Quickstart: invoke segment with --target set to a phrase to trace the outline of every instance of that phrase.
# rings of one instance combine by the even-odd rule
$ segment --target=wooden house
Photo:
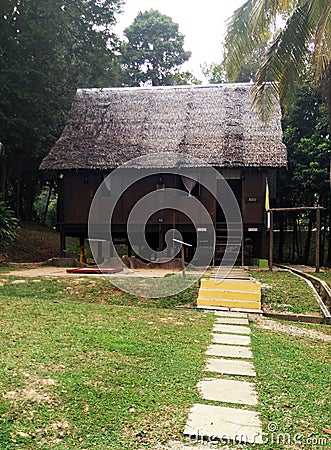
[[[41,169],[48,171],[56,177],[59,195],[58,202],[58,228],[61,232],[62,251],[65,251],[65,236],[88,237],[88,218],[91,202],[100,184],[109,173],[129,160],[140,156],[151,155],[145,168],[151,175],[146,177],[124,193],[113,217],[112,226],[115,241],[122,242],[127,239],[126,222],[131,209],[141,197],[158,188],[171,187],[187,191],[184,178],[172,173],[170,169],[179,165],[183,155],[188,159],[198,158],[211,166],[228,181],[241,209],[246,258],[248,264],[251,257],[265,258],[266,217],[265,210],[265,187],[267,178],[271,200],[276,194],[276,170],[287,165],[286,149],[282,141],[281,118],[280,106],[276,103],[272,118],[268,127],[261,122],[252,104],[250,84],[226,84],[222,85],[132,88],[88,89],[78,90],[67,124],[61,136],[41,164]],[[166,209],[151,217],[146,230],[151,247],[158,249],[162,248],[165,231],[174,225],[189,242],[195,242],[195,228],[185,215]],[[215,251],[215,262],[219,261],[222,255],[221,243],[226,235],[223,212],[216,200],[205,188],[197,183],[191,192],[204,204],[209,213],[215,228],[218,245]],[[158,154],[171,151],[172,157],[159,164]],[[217,188],[217,175],[214,180]],[[189,168],[199,170],[198,166]]]

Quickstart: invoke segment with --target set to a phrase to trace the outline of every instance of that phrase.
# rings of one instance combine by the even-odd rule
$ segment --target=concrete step
[[[206,306],[209,307],[226,307],[230,309],[234,309],[256,310],[261,310],[261,301],[238,300],[222,298],[214,299],[216,298],[202,298],[198,297],[197,304],[198,308]]]
[[[243,291],[250,292],[254,292],[261,293],[261,284],[254,280],[230,279],[225,279],[219,282],[213,279],[209,279],[203,278],[201,281],[201,288],[210,289],[222,290]]]
[[[242,290],[236,290],[220,289],[208,288],[200,287],[199,294],[199,298],[227,299],[236,300],[246,300],[261,301],[261,292],[257,292]]]
[[[214,279],[202,278],[197,303],[198,308],[223,307],[231,309],[261,310],[261,283],[251,279],[247,280],[239,279],[225,279],[219,282]]]

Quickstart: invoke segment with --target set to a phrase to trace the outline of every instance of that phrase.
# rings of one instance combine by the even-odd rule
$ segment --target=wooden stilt
[[[274,222],[273,211],[270,211],[270,227],[269,246],[269,270],[272,271],[273,269],[273,240]]]
[[[320,272],[320,240],[321,228],[321,224],[320,209],[316,209],[316,253],[315,272],[318,273]]]
[[[60,251],[61,257],[66,257],[66,236],[64,231],[62,227],[61,226],[60,235]]]

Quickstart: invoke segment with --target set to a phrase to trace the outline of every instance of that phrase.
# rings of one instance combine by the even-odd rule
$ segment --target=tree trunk
[[[294,218],[292,218],[292,251],[291,262],[293,263],[295,262],[295,258],[296,240],[296,219]]]
[[[0,143],[0,199],[5,199],[6,195],[5,191],[6,187],[6,169],[5,156],[5,152],[4,147],[2,143]]]
[[[283,262],[284,248],[284,215],[285,214],[281,213],[279,215],[279,232],[278,251],[278,260],[279,262]]]
[[[328,219],[329,217],[328,236],[328,251],[327,264],[330,268],[331,266],[331,215],[330,213]]]
[[[50,202],[51,196],[53,190],[54,184],[54,180],[52,180],[50,184],[49,190],[47,198],[44,212],[41,224],[45,224],[46,219]]]
[[[310,252],[311,244],[312,231],[313,221],[312,215],[310,213],[309,218],[308,229],[305,244],[303,259],[303,263],[307,265],[308,265],[309,261]]]

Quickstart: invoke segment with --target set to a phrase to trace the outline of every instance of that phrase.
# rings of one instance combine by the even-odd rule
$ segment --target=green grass
[[[266,286],[262,286],[262,302],[264,310],[283,313],[308,314],[320,314],[321,312],[318,304],[311,290],[306,282],[294,274],[284,271],[275,271],[271,272],[267,271],[252,271],[251,274],[259,281]]]
[[[330,406],[329,400],[331,393],[329,378],[331,371],[330,343],[314,340],[304,337],[295,337],[285,333],[278,333],[260,329],[253,325],[252,334],[252,346],[257,377],[256,381],[259,401],[259,408],[267,443],[258,447],[264,450],[281,449],[289,448],[294,449],[323,449],[330,448],[331,442],[331,436],[323,432],[323,428],[331,429]],[[280,434],[290,434],[292,441],[291,446],[287,446],[281,441],[277,444],[277,437],[282,440]],[[301,443],[296,443],[292,440],[296,434],[302,435]],[[316,329],[316,326],[305,325],[306,328]],[[274,434],[267,429],[278,428]],[[316,443],[321,445],[313,445],[309,443],[309,439]],[[317,439],[327,439],[327,444]]]
[[[155,285],[155,292],[161,293],[162,287],[166,289],[168,283],[173,283],[177,286],[181,285],[182,281],[181,277],[171,277],[171,281],[167,278],[137,278],[123,279],[121,284],[137,294],[138,295],[134,295],[124,292],[111,283],[110,279],[105,277],[95,278],[97,277],[49,277],[30,279],[32,278],[14,277],[9,275],[1,279],[6,283],[1,289],[0,295],[10,297],[15,296],[20,298],[39,299],[41,292],[44,299],[55,300],[62,300],[66,299],[73,302],[82,302],[126,306],[138,306],[168,308],[179,306],[195,307],[198,290],[197,282],[187,289],[175,295],[169,297],[153,298],[152,299],[140,296],[145,292],[146,287],[151,290]],[[118,285],[121,280],[117,279]]]
[[[312,273],[310,274],[312,275],[318,278],[319,278],[324,281],[331,287],[331,271],[327,271],[329,272]]]
[[[131,449],[151,448],[157,443],[181,436],[189,407],[197,400],[196,385],[203,375],[204,351],[209,340],[213,316],[192,310],[161,309],[156,300],[150,303],[145,299],[141,301],[130,296],[116,294],[100,280],[93,282],[89,278],[77,284],[72,279],[49,280],[11,284],[14,280],[11,276],[0,292],[0,360],[0,446],[1,450],[18,448],[23,449]]]
[[[11,271],[17,270],[14,266],[4,265],[0,264],[0,274],[4,273],[5,274]]]
[[[27,279],[4,276],[5,284],[0,289],[0,450],[68,449],[129,450],[155,448],[155,444],[182,439],[182,433],[189,409],[193,403],[202,401],[196,391],[196,384],[206,375],[203,371],[206,347],[210,341],[210,332],[215,319],[213,315],[190,309],[173,309],[178,305],[195,305],[196,286],[174,297],[162,299],[145,299],[122,293],[106,279],[91,277],[71,278]],[[331,437],[323,432],[323,428],[331,428],[329,405],[331,391],[329,376],[331,370],[330,343],[261,329],[252,323],[252,344],[259,401],[258,407],[268,442],[258,446],[260,450],[285,449],[326,449],[331,443]],[[275,442],[278,434],[302,434],[301,442],[290,446]],[[330,334],[331,327],[315,325],[297,324],[294,325]],[[308,445],[308,438],[329,440],[327,445]],[[267,431],[271,424],[277,424],[278,431],[273,434]],[[257,446],[247,445],[246,449],[253,450]],[[238,449],[238,445],[230,444],[229,448]]]

